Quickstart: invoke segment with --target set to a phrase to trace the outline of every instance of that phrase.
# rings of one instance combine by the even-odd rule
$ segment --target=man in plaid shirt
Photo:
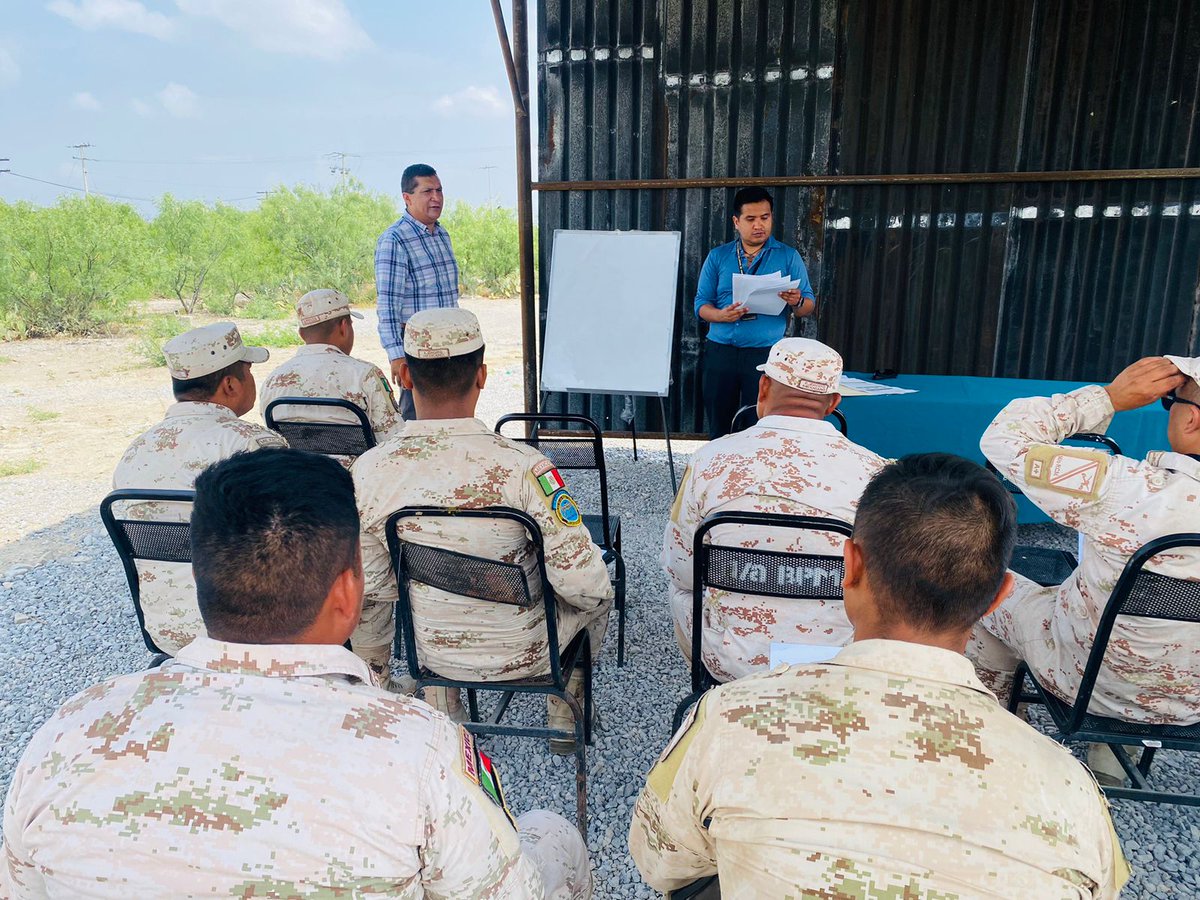
[[[436,222],[442,213],[444,198],[441,183],[433,167],[423,164],[413,164],[403,171],[401,185],[406,212],[379,237],[375,254],[378,322],[381,342],[390,359],[392,380],[399,386],[399,365],[404,356],[403,337],[405,324],[414,313],[425,309],[458,306],[458,270],[448,232]],[[403,419],[412,421],[415,417],[412,393],[401,386],[400,411]]]

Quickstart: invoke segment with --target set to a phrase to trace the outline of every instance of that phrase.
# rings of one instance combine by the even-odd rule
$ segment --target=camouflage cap
[[[218,371],[238,361],[253,363],[265,362],[269,357],[269,351],[265,348],[244,345],[237,326],[229,322],[219,322],[191,330],[175,337],[162,346],[162,350],[170,376],[178,380],[195,379]]]
[[[1182,374],[1189,377],[1200,385],[1200,358],[1190,358],[1168,355],[1164,357],[1171,362],[1179,369]]]
[[[297,303],[296,308],[300,327],[307,327],[349,315],[362,320],[363,314],[351,310],[349,299],[339,291],[332,289],[318,289],[309,292],[302,296]]]
[[[484,346],[479,324],[475,315],[467,310],[455,307],[421,310],[408,319],[404,329],[404,351],[406,355],[421,359],[447,358],[467,354]]]
[[[767,363],[756,367],[773,380],[798,390],[814,394],[830,394],[839,392],[843,363],[842,358],[835,350],[820,342],[805,338],[784,338],[772,346]]]

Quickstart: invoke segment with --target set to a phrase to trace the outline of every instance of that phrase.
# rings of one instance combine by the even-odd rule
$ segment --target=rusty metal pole
[[[523,377],[525,413],[538,413],[537,330],[537,318],[534,296],[535,289],[532,220],[532,184],[529,100],[527,8],[524,0],[512,0],[512,40],[510,45],[499,0],[492,0],[493,13],[513,97],[515,128],[517,180],[517,215],[518,225]]]

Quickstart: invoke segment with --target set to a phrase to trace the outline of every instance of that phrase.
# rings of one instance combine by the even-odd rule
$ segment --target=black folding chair
[[[1057,586],[1066,581],[1076,569],[1078,562],[1074,553],[1065,550],[1018,544],[1015,549],[1009,568],[1041,586]],[[1070,436],[1065,441],[1098,444],[1106,448],[1114,455],[1121,455],[1121,449],[1115,440],[1105,434],[1081,432]],[[1020,495],[1020,488],[1002,475],[991,462],[985,460],[987,468],[997,476],[1009,491],[1015,495]]]
[[[731,421],[730,432],[735,433],[750,427],[757,421],[755,413],[757,408],[755,404],[748,404],[738,410]],[[844,413],[839,409],[833,409],[826,418],[833,418],[836,426],[844,437],[848,435],[848,424]]]
[[[268,428],[277,432],[287,441],[290,448],[328,455],[355,458],[377,444],[371,424],[364,410],[347,400],[330,398],[300,397],[281,397],[269,403],[263,414]],[[357,418],[358,423],[314,422],[280,419],[279,407],[335,408],[344,410]]]
[[[1023,662],[1018,666],[1008,709],[1015,713],[1020,703],[1042,703],[1046,707],[1058,733],[1052,736],[1061,741],[1076,740],[1108,744],[1133,786],[1103,787],[1107,796],[1200,807],[1200,794],[1183,794],[1153,790],[1146,779],[1158,748],[1200,753],[1200,725],[1152,725],[1088,713],[1096,680],[1104,663],[1113,625],[1118,616],[1200,623],[1200,581],[1184,581],[1145,570],[1155,556],[1180,548],[1200,548],[1200,533],[1179,533],[1158,538],[1141,547],[1127,562],[1099,621],[1089,656],[1076,697],[1068,703],[1043,687]],[[1141,752],[1136,765],[1124,751],[1123,746],[1141,746]],[[1033,692],[1025,691],[1026,677],[1032,684]]]
[[[466,689],[470,721],[464,727],[478,735],[496,734],[575,741],[577,818],[580,831],[586,838],[587,828],[585,744],[592,744],[592,650],[587,629],[583,627],[566,648],[560,650],[557,622],[556,595],[547,577],[541,532],[534,519],[523,511],[505,507],[479,508],[406,507],[390,515],[386,524],[387,542],[398,586],[398,612],[395,642],[397,657],[404,656],[411,676],[420,685]],[[550,674],[502,681],[459,680],[443,677],[419,662],[409,585],[414,582],[483,601],[528,608],[543,603]],[[519,564],[488,559],[401,539],[399,529],[405,520],[421,518],[473,519],[513,522],[523,527],[537,560],[533,584]],[[515,693],[554,695],[565,702],[571,710],[575,724],[571,732],[545,727],[500,724]],[[481,689],[502,694],[493,715],[485,721],[480,721],[477,694]],[[577,666],[583,674],[584,698],[583,708],[566,687]]]
[[[599,482],[600,514],[583,514],[583,524],[588,530],[593,542],[602,549],[604,562],[614,564],[613,583],[618,620],[618,642],[617,665],[624,666],[626,579],[626,570],[621,549],[621,516],[610,514],[602,433],[597,423],[589,417],[570,414],[509,414],[501,417],[495,427],[496,433],[538,449],[560,470],[596,470]],[[530,437],[503,434],[502,427],[512,422],[531,423]],[[567,426],[568,430],[546,434],[543,429],[548,425]]]
[[[706,541],[709,532],[720,526],[768,526],[773,528],[837,533],[850,538],[853,527],[839,519],[747,511],[743,512],[719,512],[706,517],[697,529],[693,541],[693,585],[691,655],[691,693],[680,702],[674,714],[672,733],[678,731],[687,709],[718,682],[703,663],[702,647],[704,594],[707,588],[739,593],[774,597],[784,600],[842,600],[843,556],[797,553],[744,547],[733,544],[717,544]]]
[[[120,489],[112,492],[100,503],[100,516],[105,528],[116,549],[123,567],[145,647],[155,656],[150,665],[156,667],[171,656],[158,646],[146,627],[140,595],[140,583],[136,560],[143,560],[191,564],[190,521],[155,521],[119,515],[113,509],[117,503],[172,502],[193,503],[195,495],[191,490],[158,490]]]

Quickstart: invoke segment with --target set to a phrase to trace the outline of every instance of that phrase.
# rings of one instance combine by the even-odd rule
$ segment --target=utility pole
[[[487,183],[488,187],[487,196],[487,202],[491,203],[493,199],[492,191],[491,172],[493,169],[498,168],[494,165],[487,165],[479,167],[487,172]]]
[[[82,143],[74,145],[69,145],[67,149],[75,149],[79,154],[73,158],[81,162],[83,185],[83,189],[85,197],[89,196],[88,178],[87,167],[86,168],[87,159],[85,151],[93,145],[86,143]]]
[[[324,158],[329,159],[332,163],[336,158],[338,161],[336,165],[331,165],[329,169],[330,173],[339,175],[339,182],[341,187],[345,188],[347,178],[349,174],[349,170],[346,164],[346,159],[349,157],[359,158],[357,154],[353,154],[342,151],[336,151],[324,154]]]
[[[2,167],[4,168],[0,168],[0,174],[10,173],[11,170],[7,167]],[[6,164],[12,161],[8,158],[0,158],[0,165]]]

